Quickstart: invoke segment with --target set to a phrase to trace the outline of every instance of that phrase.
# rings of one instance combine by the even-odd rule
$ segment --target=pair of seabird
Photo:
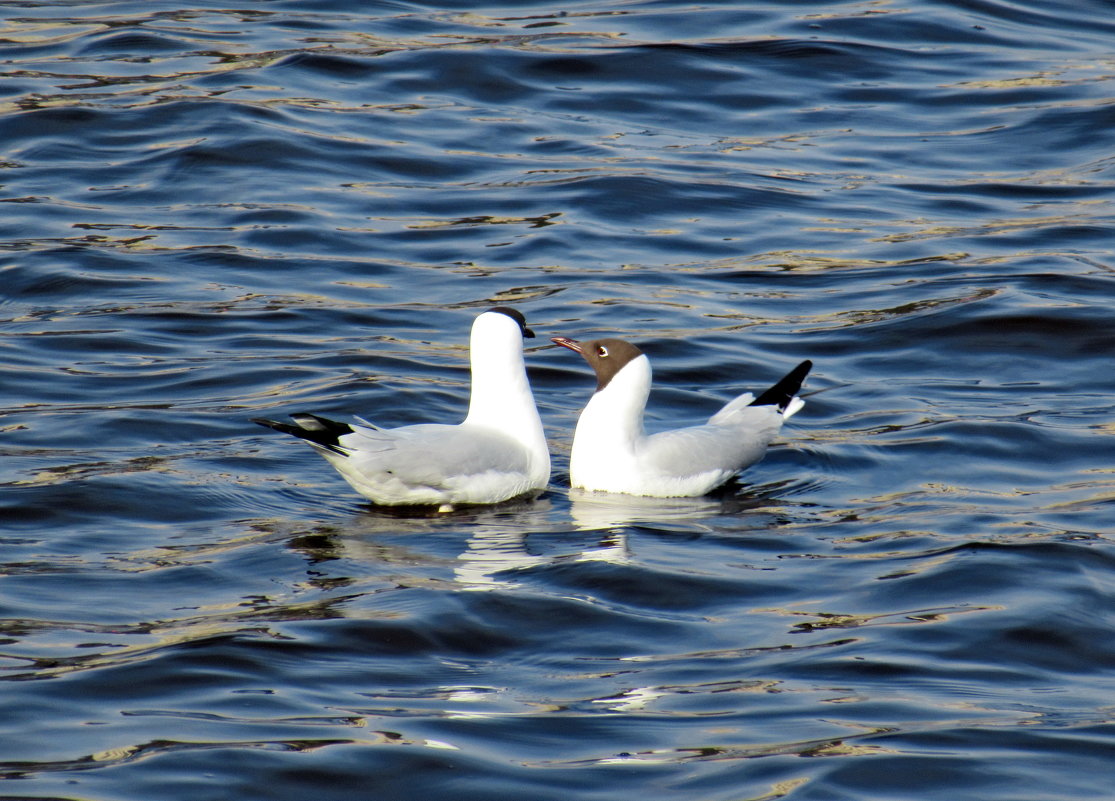
[[[420,424],[384,430],[360,418],[352,425],[305,413],[291,415],[294,425],[260,418],[253,421],[307,441],[362,495],[380,505],[422,505],[491,504],[544,490],[550,477],[549,451],[524,365],[522,338],[535,336],[518,310],[497,306],[479,315],[473,324],[470,343],[471,393],[468,415],[460,425]],[[748,392],[730,401],[704,424],[646,436],[642,421],[651,383],[651,367],[646,355],[630,342],[612,338],[581,342],[558,336],[551,340],[582,355],[596,372],[597,386],[575,429],[569,474],[573,488],[656,497],[699,496],[723,484],[742,469],[760,460],[784,421],[805,405],[795,394],[813,364],[805,360],[757,398]]]

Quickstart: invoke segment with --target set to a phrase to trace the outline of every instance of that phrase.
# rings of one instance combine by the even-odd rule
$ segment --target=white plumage
[[[644,413],[653,375],[648,358],[635,345],[620,339],[601,339],[582,343],[560,337],[552,341],[581,354],[596,372],[597,389],[582,412],[575,431],[570,462],[571,485],[575,488],[654,497],[689,497],[705,494],[761,459],[785,420],[801,409],[805,402],[795,395],[813,363],[804,361],[757,399],[749,392],[732,399],[704,424],[647,435],[644,431]]]
[[[517,310],[499,306],[477,316],[470,337],[471,393],[468,415],[460,425],[422,424],[383,430],[364,420],[352,425],[305,413],[291,415],[295,425],[263,419],[254,422],[295,436],[310,443],[360,494],[380,505],[417,505],[492,504],[541,490],[548,484],[550,469],[549,451],[525,370],[522,337],[534,336]]]

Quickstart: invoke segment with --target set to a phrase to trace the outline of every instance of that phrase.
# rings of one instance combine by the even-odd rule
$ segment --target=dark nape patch
[[[503,314],[517,322],[524,337],[531,338],[535,338],[535,333],[527,327],[524,315],[519,311],[511,307],[501,306],[496,306],[487,311]]]

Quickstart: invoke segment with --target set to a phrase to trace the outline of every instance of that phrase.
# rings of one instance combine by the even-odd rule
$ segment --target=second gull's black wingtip
[[[813,364],[811,360],[804,360],[775,384],[765,391],[749,405],[755,406],[772,405],[776,406],[781,410],[785,408],[800,389],[804,380],[812,368]]]

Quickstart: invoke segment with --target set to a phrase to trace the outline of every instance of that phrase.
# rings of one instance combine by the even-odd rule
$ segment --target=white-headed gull
[[[703,495],[732,478],[738,472],[761,459],[785,420],[801,409],[805,402],[795,395],[813,364],[805,360],[757,398],[748,392],[728,402],[704,424],[650,435],[644,434],[644,412],[653,376],[648,358],[635,345],[620,339],[608,338],[582,342],[558,336],[551,341],[581,354],[595,371],[598,387],[579,417],[574,436],[570,466],[571,486],[588,490],[657,497],[687,497]]]
[[[352,425],[305,413],[291,415],[295,425],[263,419],[252,421],[302,439],[314,447],[361,494],[380,505],[436,505],[449,509],[455,504],[492,504],[545,489],[550,475],[549,451],[525,369],[522,337],[534,337],[520,311],[498,306],[479,315],[473,323],[470,342],[471,394],[468,414],[461,424],[418,424],[383,430],[360,418]]]

